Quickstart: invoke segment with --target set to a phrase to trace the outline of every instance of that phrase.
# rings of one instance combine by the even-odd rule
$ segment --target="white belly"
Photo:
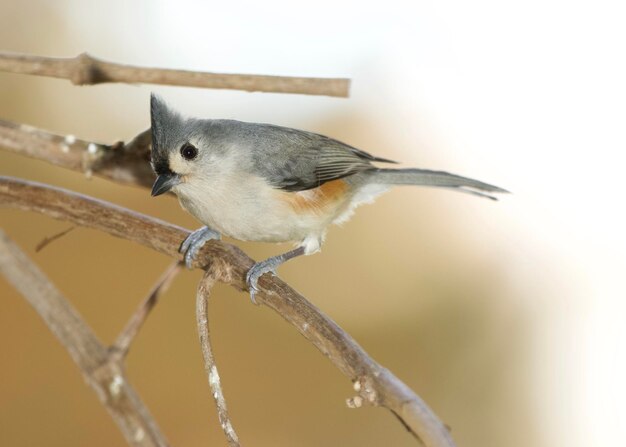
[[[246,241],[279,242],[296,241],[305,247],[305,252],[309,254],[319,250],[328,226],[333,223],[342,223],[348,220],[357,205],[370,202],[389,187],[384,185],[366,185],[354,187],[341,182],[333,186],[331,182],[317,188],[300,192],[285,192],[268,185],[265,180],[255,176],[238,174],[229,178],[210,179],[199,182],[181,183],[172,189],[178,195],[181,206],[206,226],[227,236]]]
[[[328,216],[320,215],[316,213],[304,213],[298,212],[280,197],[281,192],[270,186],[262,179],[250,176],[249,178],[227,179],[222,178],[219,182],[206,182],[202,184],[183,183],[174,188],[174,192],[178,195],[181,206],[205,225],[227,236],[246,241],[284,242],[291,241],[300,241],[312,235],[323,235],[328,222]]]

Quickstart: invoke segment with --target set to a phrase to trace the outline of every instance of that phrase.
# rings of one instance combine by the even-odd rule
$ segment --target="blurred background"
[[[459,447],[626,445],[624,327],[626,245],[622,172],[625,152],[626,86],[624,7],[619,1],[571,2],[552,0],[516,2],[446,0],[378,3],[322,1],[301,3],[273,0],[257,2],[3,0],[0,4],[0,49],[50,56],[73,56],[84,51],[111,61],[149,66],[228,72],[353,78],[350,99],[145,86],[109,85],[76,88],[66,81],[0,73],[0,117],[101,143],[128,139],[149,126],[148,97],[153,90],[188,115],[275,123],[322,133],[405,165],[447,170],[502,186],[515,192],[498,203],[435,189],[398,188],[358,211],[350,223],[330,231],[322,253],[283,266],[279,274],[348,331],[375,358],[416,390],[451,428]],[[211,305],[211,328],[223,384],[235,426],[245,446],[412,446],[417,444],[390,413],[377,408],[348,409],[343,401],[353,394],[350,382],[296,332],[271,311],[251,305],[247,296],[221,285]],[[64,350],[22,298],[0,278],[0,445],[123,446],[124,440]],[[91,230],[77,229],[35,254],[36,243],[70,226],[35,214],[0,209],[0,226],[25,249],[108,344],[171,260],[148,249]],[[173,446],[226,445],[204,377],[194,318],[195,289],[201,274],[184,271],[156,308],[131,350],[128,374]],[[120,186],[0,151],[0,174],[46,182],[103,199],[193,229],[200,225],[170,197],[151,198],[146,189]],[[287,246],[235,242],[257,260],[276,254]]]

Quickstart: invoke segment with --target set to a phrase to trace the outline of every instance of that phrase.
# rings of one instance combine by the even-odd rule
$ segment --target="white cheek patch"
[[[191,170],[188,162],[182,159],[181,155],[177,152],[175,152],[170,154],[169,159],[169,164],[170,170],[178,174],[183,175],[189,174]]]

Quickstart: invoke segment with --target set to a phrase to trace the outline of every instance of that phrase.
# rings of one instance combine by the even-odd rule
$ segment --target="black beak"
[[[152,197],[157,196],[169,191],[172,187],[180,183],[181,181],[180,177],[176,174],[168,174],[159,175],[153,185],[151,193]]]

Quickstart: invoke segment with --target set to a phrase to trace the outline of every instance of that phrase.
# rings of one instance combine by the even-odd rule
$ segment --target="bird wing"
[[[394,161],[376,157],[368,153],[328,137],[310,132],[270,125],[262,125],[258,141],[263,143],[255,147],[256,167],[273,187],[288,191],[302,191],[318,187],[327,182],[349,176],[364,171],[374,169],[371,162],[395,163]]]

